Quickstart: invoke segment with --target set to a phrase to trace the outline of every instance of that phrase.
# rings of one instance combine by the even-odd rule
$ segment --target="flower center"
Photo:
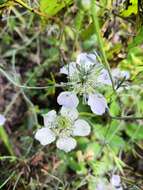
[[[64,116],[61,116],[61,115],[57,117],[57,122],[56,120],[57,126],[57,128],[62,130],[67,129],[69,129],[72,125],[72,124],[69,118],[68,118]]]

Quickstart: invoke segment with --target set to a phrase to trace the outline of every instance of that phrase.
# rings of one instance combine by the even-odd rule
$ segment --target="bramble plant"
[[[124,1],[86,0],[41,0],[37,1],[25,0],[0,0],[0,11],[1,15],[0,38],[1,42],[0,55],[0,144],[1,151],[0,156],[1,166],[0,189],[4,189],[57,190],[127,190],[137,190],[142,189],[142,172],[143,108],[143,84],[142,69],[143,53],[142,36],[143,32],[142,21],[142,2],[135,0]]]

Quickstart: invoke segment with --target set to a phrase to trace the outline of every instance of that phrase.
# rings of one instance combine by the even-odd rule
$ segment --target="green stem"
[[[97,14],[96,3],[95,5],[96,1],[97,0],[92,0],[91,11],[91,15],[93,20],[93,24],[95,29],[95,33],[96,33],[100,49],[101,53],[102,51],[103,62],[104,60],[104,65],[106,68],[109,74],[109,75],[112,85],[113,90],[115,91],[114,81],[113,80],[111,72],[110,66],[108,62],[104,48],[103,40],[100,34],[101,30],[100,32],[100,28]]]

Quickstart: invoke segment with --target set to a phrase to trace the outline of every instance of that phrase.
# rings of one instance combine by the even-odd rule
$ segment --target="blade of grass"
[[[2,127],[4,126],[0,126],[0,138],[3,142],[7,148],[10,154],[13,156],[15,155],[13,149],[12,145],[10,143],[9,138],[4,128]]]

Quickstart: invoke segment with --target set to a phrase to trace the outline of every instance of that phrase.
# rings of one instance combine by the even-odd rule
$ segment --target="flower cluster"
[[[44,121],[44,127],[38,130],[35,135],[35,139],[37,139],[43,145],[47,145],[51,143],[57,139],[56,144],[57,148],[58,148],[65,151],[66,152],[68,152],[75,148],[77,143],[76,144],[76,140],[72,137],[77,136],[86,136],[90,134],[91,129],[89,125],[85,120],[77,118],[79,117],[79,114],[77,110],[77,109],[74,108],[70,109],[65,107],[62,107],[58,115],[55,110],[52,110],[48,112],[49,113],[43,115]]]
[[[85,136],[89,135],[91,130],[89,124],[84,120],[78,118],[79,114],[77,110],[77,107],[79,103],[78,95],[83,97],[84,102],[89,105],[93,113],[100,115],[104,114],[108,108],[106,100],[103,95],[99,92],[99,88],[106,85],[111,86],[111,81],[107,70],[103,66],[99,60],[100,60],[96,53],[82,53],[78,55],[76,62],[72,62],[65,66],[60,69],[60,73],[66,74],[69,80],[70,86],[70,91],[65,91],[60,93],[57,99],[58,104],[62,106],[62,107],[58,114],[57,114],[55,110],[49,111],[47,114],[43,115],[44,119],[44,127],[40,129],[36,132],[35,137],[42,145],[46,145],[51,143],[56,140],[56,147],[66,152],[70,151],[76,147],[76,141],[73,136]],[[128,73],[123,72],[115,68],[112,72],[115,83],[119,78],[129,78]]]
[[[67,75],[68,78],[71,85],[71,90],[69,91],[63,92],[59,95],[57,100],[59,104],[68,108],[77,107],[77,106],[79,102],[77,95],[82,96],[85,103],[90,106],[92,112],[96,114],[97,115],[101,115],[105,113],[106,109],[108,109],[107,103],[105,98],[104,97],[100,92],[99,94],[99,89],[104,86],[111,86],[111,80],[107,70],[103,67],[97,54],[95,53],[82,53],[77,56],[76,62],[72,62],[65,66],[60,69],[60,73]],[[119,79],[124,78],[128,79],[129,77],[129,73],[125,71],[121,71],[118,69],[113,69],[112,72],[114,82],[116,83]]]

